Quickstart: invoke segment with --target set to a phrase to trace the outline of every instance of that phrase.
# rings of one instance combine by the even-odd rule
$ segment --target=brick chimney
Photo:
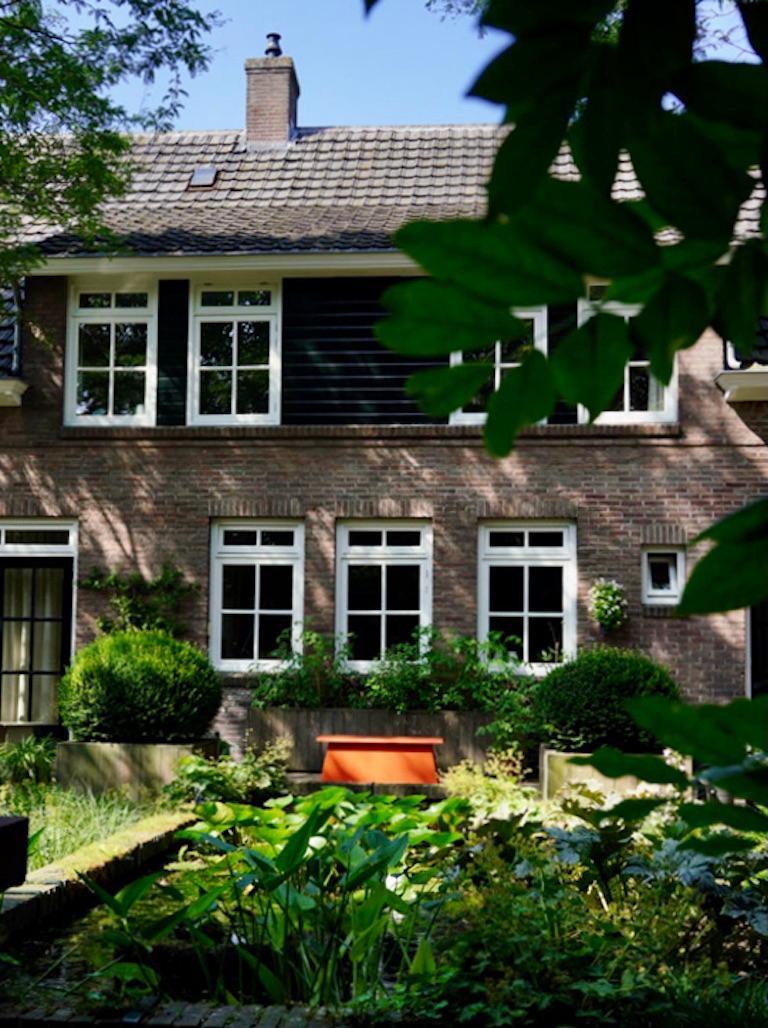
[[[267,36],[268,44],[265,57],[247,59],[245,63],[247,91],[246,102],[246,140],[248,144],[274,144],[287,142],[294,136],[296,128],[297,101],[300,91],[292,59],[283,55],[279,45],[280,36],[274,32]]]

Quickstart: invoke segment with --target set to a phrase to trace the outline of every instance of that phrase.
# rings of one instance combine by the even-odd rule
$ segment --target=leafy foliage
[[[51,781],[56,749],[56,740],[49,736],[39,737],[28,735],[16,742],[6,742],[0,745],[0,783],[18,784],[23,783],[45,784]]]
[[[133,629],[165,631],[173,635],[182,635],[185,629],[178,617],[180,608],[186,598],[200,589],[198,583],[188,582],[180,569],[168,563],[164,563],[159,574],[153,578],[147,578],[139,572],[121,573],[114,571],[109,572],[93,569],[90,574],[78,582],[79,587],[108,594],[110,606],[114,612],[114,618],[101,616],[96,622],[101,632],[126,631]]]
[[[163,129],[169,127],[180,110],[184,96],[182,74],[196,75],[207,67],[211,54],[202,37],[220,20],[217,14],[204,14],[182,0],[57,0],[45,4],[36,0],[9,0],[0,7],[0,121],[3,125],[0,157],[0,282],[14,282],[40,259],[36,249],[22,243],[22,230],[29,220],[60,226],[91,240],[101,235],[106,240],[98,208],[105,198],[121,195],[131,171],[125,159],[129,143],[122,133],[127,128]],[[156,106],[132,113],[114,99],[113,88],[132,79],[148,85],[165,80]]]
[[[286,765],[290,750],[290,743],[284,739],[279,739],[268,745],[259,753],[249,748],[240,760],[234,760],[229,754],[215,759],[193,754],[182,758],[177,766],[175,779],[163,790],[171,800],[200,802],[217,801],[243,803],[256,803],[278,794],[286,788]]]
[[[194,740],[203,735],[219,707],[221,700],[221,682],[206,657],[191,644],[177,640],[158,630],[116,632],[103,636],[79,651],[62,679],[59,702],[61,720],[78,739],[87,741],[170,742]]]
[[[670,6],[660,0],[598,0],[529,4],[490,0],[481,6],[480,26],[507,32],[510,44],[481,71],[470,92],[501,107],[507,127],[488,182],[489,217],[405,225],[394,239],[431,279],[396,286],[384,298],[392,314],[376,328],[383,344],[400,352],[434,358],[458,350],[482,349],[495,339],[512,337],[510,311],[517,307],[576,301],[583,296],[585,277],[593,276],[611,283],[604,300],[640,305],[643,311],[628,324],[604,311],[567,335],[549,357],[533,350],[506,376],[489,404],[484,439],[492,455],[507,455],[521,430],[549,416],[559,401],[586,406],[593,418],[611,402],[631,354],[647,355],[653,375],[668,384],[677,352],[693,345],[709,324],[746,354],[753,348],[757,319],[766,309],[765,211],[758,239],[737,239],[739,208],[755,189],[754,168],[768,169],[768,123],[763,117],[768,90],[765,4],[747,0],[732,5],[753,50],[728,61],[708,58],[706,34],[713,16],[707,4],[690,0]],[[730,539],[716,546],[686,587],[682,610],[689,614],[746,606],[767,598],[768,504],[729,524]],[[486,386],[491,367],[477,364],[470,373],[441,368],[413,379],[409,391],[434,415],[458,408]],[[611,193],[622,153],[630,157],[644,200],[621,204]],[[557,181],[549,175],[554,159],[565,145],[581,173],[578,181]]]
[[[600,578],[591,587],[589,593],[589,613],[602,628],[609,630],[617,629],[625,623],[628,615],[628,607],[623,586],[617,581]]]
[[[638,726],[625,707],[626,701],[632,697],[645,696],[677,698],[680,692],[667,670],[639,652],[601,646],[582,651],[574,660],[552,670],[541,682],[535,696],[535,705],[543,727],[544,737],[557,748],[583,750],[606,744],[623,747],[631,751],[642,751],[654,747],[654,735],[644,726]]]

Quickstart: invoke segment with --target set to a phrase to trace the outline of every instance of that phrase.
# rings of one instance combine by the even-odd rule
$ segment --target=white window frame
[[[336,545],[336,638],[338,647],[345,645],[348,635],[348,575],[350,566],[362,563],[383,566],[420,566],[419,628],[428,628],[432,622],[432,591],[433,535],[431,522],[423,520],[393,520],[352,520],[337,522]],[[385,543],[380,546],[349,545],[349,531],[385,531],[389,530],[418,530],[422,533],[420,546],[392,546]],[[365,673],[377,665],[380,660],[347,660],[349,670]],[[383,625],[384,612],[380,614]]]
[[[511,313],[517,317],[534,320],[534,347],[546,355],[548,340],[548,310],[546,306],[525,308],[514,308]],[[461,409],[452,412],[449,418],[449,423],[459,425],[484,425],[487,419],[487,413],[483,411],[466,411]],[[513,363],[501,363],[501,342],[497,341],[494,345],[495,356],[493,373],[494,381],[494,391],[498,390],[501,381],[502,371],[519,366],[519,362]],[[463,352],[457,351],[450,354],[450,362],[451,366],[459,365],[465,362]]]
[[[228,519],[213,522],[211,526],[211,549],[209,615],[209,654],[212,665],[218,670],[228,672],[277,671],[284,663],[276,659],[225,659],[221,657],[223,601],[223,565],[261,566],[290,564],[293,569],[292,645],[294,653],[301,653],[304,617],[304,523],[296,520]],[[291,529],[294,533],[293,545],[287,546],[224,546],[224,532],[233,529],[238,531],[265,530],[285,531]]]
[[[676,606],[681,599],[686,580],[685,559],[685,548],[680,546],[659,546],[645,547],[641,553],[642,603],[647,606]],[[650,565],[650,557],[659,556],[672,553],[675,557],[674,570],[675,588],[669,591],[654,589],[651,582]]]
[[[562,659],[567,660],[576,656],[577,634],[577,540],[575,523],[566,521],[505,520],[485,522],[478,527],[478,640],[485,643],[489,638],[490,604],[490,568],[494,566],[521,567],[541,565],[563,567],[563,630]],[[490,531],[563,531],[563,543],[561,547],[532,546],[506,547],[490,547]],[[549,662],[522,663],[536,676],[542,676],[558,664]],[[527,608],[523,616],[528,616]],[[524,649],[528,642],[524,639]]]
[[[668,385],[658,384],[663,390],[664,404],[660,411],[636,411],[626,410],[601,412],[595,420],[595,424],[618,425],[660,423],[672,423],[678,420],[678,381],[677,362],[675,358],[672,376]],[[626,321],[638,315],[642,309],[642,305],[581,298],[577,304],[577,326],[581,326],[598,312],[623,317]],[[630,360],[624,367],[624,384],[625,404],[627,403],[629,386],[629,367],[634,366],[649,366],[648,360]],[[578,405],[578,424],[589,424],[589,412],[586,407]]]
[[[280,424],[282,367],[281,346],[281,298],[280,283],[273,280],[269,282],[230,277],[225,279],[191,281],[190,286],[190,345],[188,351],[188,425],[275,425]],[[241,321],[262,321],[268,323],[270,332],[268,365],[269,385],[269,402],[267,412],[248,414],[203,414],[199,412],[200,394],[200,352],[202,323],[236,323]],[[236,301],[238,290],[270,290],[270,305],[246,306],[235,303],[231,306],[203,306],[202,293],[208,291],[233,291]],[[233,385],[237,366],[233,366]]]
[[[65,399],[64,422],[66,426],[153,426],[156,421],[157,375],[157,286],[155,281],[147,278],[111,279],[73,279],[70,284],[65,367]],[[77,413],[77,380],[79,341],[79,327],[83,324],[116,324],[124,322],[147,323],[147,348],[145,370],[145,413],[130,415],[93,415]],[[128,307],[80,308],[78,304],[79,293],[116,293],[144,292],[148,294],[147,308]],[[110,373],[110,383],[114,378],[114,363],[102,369]]]
[[[76,645],[78,560],[79,544],[79,522],[68,519],[42,518],[31,518],[27,519],[0,519],[0,558],[29,557],[70,557],[72,561],[72,584],[70,641],[70,653],[74,656]],[[38,543],[6,543],[6,532],[10,530],[41,530],[52,529],[70,532],[67,544]],[[27,726],[45,722],[15,721],[3,721],[4,726],[20,725]]]

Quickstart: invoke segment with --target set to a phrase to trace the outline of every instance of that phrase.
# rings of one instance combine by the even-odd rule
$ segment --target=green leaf
[[[749,607],[768,599],[768,539],[741,543],[722,543],[714,548],[697,563],[687,583],[676,612],[682,616],[701,615]]]
[[[493,370],[493,364],[478,362],[469,362],[446,368],[428,370],[414,373],[406,382],[406,394],[416,400],[422,410],[434,416],[446,416],[461,408],[473,398],[487,381]]]
[[[680,770],[669,765],[660,757],[642,754],[626,754],[612,746],[602,746],[595,753],[582,757],[571,757],[569,762],[577,765],[592,766],[607,778],[618,778],[629,775],[650,783],[674,785],[679,788],[685,788],[689,785],[687,776]]]
[[[277,869],[284,874],[288,875],[293,873],[304,861],[310,839],[330,817],[331,809],[315,808],[300,827],[292,834],[283,848],[277,856],[274,862]]]
[[[266,992],[272,1001],[277,1004],[281,1004],[286,999],[286,991],[284,985],[268,967],[261,961],[258,966],[258,976]]]
[[[673,374],[675,353],[695,344],[709,324],[710,309],[706,293],[691,280],[678,275],[668,275],[659,289],[647,302],[640,313],[631,321],[630,334],[639,344],[640,350],[648,356],[653,374],[664,384],[668,384]]]
[[[645,132],[636,134],[628,141],[633,164],[650,204],[672,225],[676,226],[690,239],[722,240],[725,244],[730,240],[735,219],[741,204],[751,192],[754,182],[747,174],[738,172],[729,165],[718,147],[703,135],[686,116],[664,112],[649,123]]]
[[[593,45],[592,58],[587,89],[587,105],[571,126],[568,136],[576,161],[586,180],[605,196],[609,197],[615,180],[623,133],[622,120],[623,116],[621,92],[619,86],[623,79],[616,45]]]
[[[468,220],[464,219],[444,222],[414,222],[405,226],[396,233],[394,239],[397,246],[419,263],[434,277],[456,283],[480,299],[509,308],[513,306],[534,306],[547,303],[567,302],[583,295],[583,278],[579,271],[542,249],[534,246],[508,223]]]
[[[504,456],[509,453],[520,430],[526,426],[546,418],[553,409],[556,399],[556,393],[549,364],[541,351],[531,351],[519,366],[504,373],[499,389],[490,398],[488,404],[488,414],[484,432],[486,447],[493,456]]]
[[[718,297],[716,326],[723,338],[733,343],[740,352],[747,354],[751,353],[755,344],[759,319],[768,309],[768,256],[765,252],[763,240],[752,240],[736,248],[728,265],[724,270],[722,283]]]
[[[78,878],[96,895],[99,901],[103,904],[114,914],[119,918],[123,918],[126,912],[123,907],[117,896],[113,896],[96,881],[83,874],[78,874]]]
[[[689,110],[705,119],[723,122],[727,125],[763,131],[768,127],[766,116],[768,109],[768,72],[762,64],[709,60],[694,62],[675,79],[674,91]]]
[[[156,872],[136,880],[125,887],[116,894],[115,899],[122,909],[126,915],[136,902],[140,900],[164,874],[164,872]]]
[[[660,258],[653,234],[644,221],[624,204],[614,201],[581,182],[567,182],[550,179],[537,192],[534,201],[514,218],[513,224],[523,235],[533,249],[540,248],[567,264],[598,277],[613,278],[641,273],[658,265]]]
[[[552,375],[562,397],[569,403],[580,403],[587,407],[593,419],[608,406],[622,384],[625,364],[632,354],[627,324],[622,317],[600,313],[588,319],[580,328],[567,336],[558,346],[550,361]]]
[[[602,811],[603,816],[622,819],[626,822],[636,822],[644,820],[653,811],[668,802],[664,799],[655,798],[631,798],[619,802],[609,809]]]
[[[768,832],[768,815],[762,813],[749,807],[733,805],[713,801],[704,803],[687,803],[680,806],[678,812],[681,818],[692,828],[702,828],[717,825],[722,825],[742,831],[751,832]]]
[[[727,516],[709,527],[696,538],[694,542],[710,539],[720,543],[741,543],[762,541],[768,539],[768,498],[753,502]]]
[[[436,975],[437,967],[435,958],[431,943],[427,938],[422,938],[420,941],[410,967],[410,974],[414,976],[430,979]]]
[[[380,341],[388,348],[400,352],[423,357],[446,356],[453,352],[484,348],[501,338],[512,338],[521,331],[520,323],[513,317],[507,306],[494,306],[467,293],[462,287],[449,283],[424,279],[396,285],[384,292],[383,303],[392,314],[376,323],[374,330]]]
[[[741,836],[725,833],[720,833],[704,837],[692,836],[681,843],[681,848],[701,853],[705,855],[717,857],[732,853],[745,852],[755,848],[756,843]]]

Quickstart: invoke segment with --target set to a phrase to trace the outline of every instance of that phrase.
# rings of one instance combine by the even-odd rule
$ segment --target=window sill
[[[391,425],[366,425],[186,426],[63,426],[59,432],[59,439],[149,440],[160,442],[191,442],[212,440],[258,440],[278,442],[300,439],[348,439],[358,441],[362,439],[405,439],[458,441],[482,446],[483,426],[432,424]],[[607,438],[633,440],[638,439],[679,438],[682,434],[680,423],[667,423],[620,425],[538,425],[529,427],[521,433],[521,442],[557,442],[568,439],[602,440]]]

